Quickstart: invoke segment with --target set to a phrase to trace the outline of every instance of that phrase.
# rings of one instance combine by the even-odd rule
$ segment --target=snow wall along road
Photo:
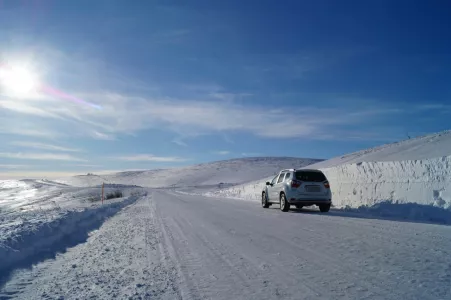
[[[339,207],[357,207],[363,205],[371,206],[377,203],[388,201],[402,203],[432,204],[445,209],[451,209],[451,156],[443,156],[445,157],[417,160],[394,161],[380,162],[362,162],[340,165],[328,168],[321,168],[331,183],[334,206]]]

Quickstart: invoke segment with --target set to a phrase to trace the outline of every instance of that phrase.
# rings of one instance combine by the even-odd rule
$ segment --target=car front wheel
[[[266,193],[262,193],[262,207],[264,208],[268,208],[269,206],[266,196]]]

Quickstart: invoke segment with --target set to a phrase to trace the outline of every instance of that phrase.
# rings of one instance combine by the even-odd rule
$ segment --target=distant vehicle
[[[271,182],[266,182],[266,186],[262,192],[262,207],[267,208],[273,204],[280,204],[280,209],[285,212],[289,211],[291,204],[298,208],[305,206],[318,205],[321,212],[329,212],[332,200],[329,182],[324,174],[320,170],[310,169],[286,169],[279,172]]]

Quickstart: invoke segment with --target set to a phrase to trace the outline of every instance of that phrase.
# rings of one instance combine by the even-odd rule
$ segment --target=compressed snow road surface
[[[16,271],[0,292],[0,298],[39,299],[109,299],[113,298],[124,299],[451,299],[451,226],[445,226],[370,219],[351,218],[331,212],[327,214],[310,211],[281,212],[276,205],[268,209],[261,208],[257,202],[191,196],[162,191],[153,191],[109,220],[85,242],[52,260],[41,262],[31,270]]]

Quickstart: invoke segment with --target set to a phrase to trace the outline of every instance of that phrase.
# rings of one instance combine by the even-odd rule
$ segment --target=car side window
[[[285,173],[281,173],[279,176],[277,183],[281,183],[284,179]]]
[[[271,184],[275,184],[278,177],[278,176],[279,175],[275,176],[271,182]]]
[[[291,173],[286,173],[286,175],[284,181],[288,181],[286,180],[290,179],[291,175]]]

